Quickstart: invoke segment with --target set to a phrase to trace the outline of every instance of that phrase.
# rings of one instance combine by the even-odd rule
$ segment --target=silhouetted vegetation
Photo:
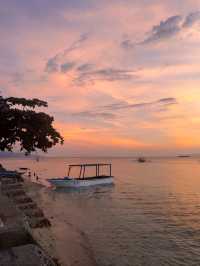
[[[54,118],[43,112],[37,112],[35,108],[48,106],[47,102],[36,99],[14,98],[16,97],[3,98],[5,97],[0,96],[0,150],[5,151],[5,150],[12,151],[15,144],[19,143],[21,151],[24,150],[26,154],[28,154],[38,149],[46,152],[50,148],[58,143],[63,144],[63,139],[59,132],[56,131],[52,124],[54,120]]]

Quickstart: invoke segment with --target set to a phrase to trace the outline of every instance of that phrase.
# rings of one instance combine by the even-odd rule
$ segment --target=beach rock
[[[31,217],[33,218],[29,218],[28,221],[31,228],[39,228],[46,227],[50,227],[51,225],[50,221],[47,218],[43,217]]]
[[[31,217],[44,217],[44,214],[42,210],[38,208],[33,208],[35,209],[24,209],[23,212],[26,216]]]
[[[30,202],[26,203],[21,203],[17,204],[17,206],[19,209],[23,211],[24,210],[29,209],[33,209],[37,208],[37,204],[33,202]]]

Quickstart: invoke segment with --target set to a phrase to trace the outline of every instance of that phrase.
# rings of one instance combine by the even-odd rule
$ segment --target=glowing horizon
[[[57,146],[49,153],[59,155],[132,155],[140,153],[153,154],[178,153],[194,153],[200,151],[200,77],[199,73],[200,63],[200,3],[196,0],[183,0],[180,6],[180,1],[142,0],[134,2],[130,0],[92,1],[71,0],[49,1],[29,0],[31,1],[9,0],[1,3],[1,22],[0,27],[1,39],[0,50],[1,58],[0,91],[5,96],[11,96],[31,98],[39,98],[48,102],[49,106],[47,112],[55,117],[55,126],[65,138],[65,146]]]

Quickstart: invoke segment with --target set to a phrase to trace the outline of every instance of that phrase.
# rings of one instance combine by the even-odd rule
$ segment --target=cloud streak
[[[156,101],[147,102],[143,102],[134,104],[131,104],[125,101],[118,101],[107,105],[99,106],[90,110],[87,110],[75,113],[72,113],[72,116],[80,117],[85,118],[94,119],[98,118],[108,120],[117,118],[117,116],[116,111],[131,110],[143,109],[147,108],[147,109],[151,108],[158,107],[158,112],[160,109],[165,110],[170,106],[178,104],[176,98],[170,97],[168,98],[162,98]]]
[[[77,76],[74,80],[75,83],[81,85],[79,84],[83,84],[87,82],[92,82],[101,80],[113,82],[113,81],[128,80],[135,78],[137,78],[137,75],[135,75],[135,71],[128,70],[124,69],[111,68],[100,68],[99,70],[97,66],[94,66],[94,69],[89,71],[85,68],[82,67],[80,70],[80,66],[77,70]]]
[[[169,39],[178,35],[185,30],[193,27],[198,23],[200,22],[200,11],[196,11],[196,12],[189,13],[185,18],[183,16],[179,15],[172,16],[164,20],[163,20],[158,24],[153,26],[148,35],[143,41],[139,42],[135,42],[129,39],[126,39],[121,42],[121,47],[125,49],[129,49],[134,47],[137,45],[146,45]]]
[[[63,73],[65,73],[73,69],[75,65],[75,63],[73,62],[67,62],[69,63],[65,63],[60,66],[60,71]]]
[[[131,141],[137,140],[147,147],[150,143],[154,152],[159,144],[159,149],[175,149],[174,136],[178,139],[184,136],[183,143],[188,138],[192,141],[198,138],[200,130],[200,111],[199,107],[200,95],[199,61],[200,55],[199,49],[200,37],[199,23],[200,17],[199,6],[198,0],[181,0],[181,6],[179,0],[164,1],[160,0],[122,1],[103,1],[62,0],[57,3],[53,0],[47,1],[32,1],[15,0],[11,1],[2,1],[1,7],[0,30],[1,34],[0,51],[1,59],[0,76],[2,92],[5,96],[11,96],[33,98],[40,98],[49,102],[48,112],[55,117],[55,125],[61,122],[60,130],[66,138],[66,146],[58,147],[57,154],[67,151],[70,155],[68,139],[72,137],[71,147],[76,147],[77,154],[82,151],[88,154],[89,148],[94,154],[99,155],[99,138],[106,145],[102,148],[104,154],[110,150],[109,144],[113,139],[117,139],[113,145],[116,149],[114,154],[119,154],[124,146],[126,153]],[[133,153],[136,145],[134,141],[132,147]],[[90,140],[95,137],[94,145]],[[91,136],[88,131],[95,132]],[[85,134],[82,142],[83,130]],[[85,147],[80,146],[85,143]]]
[[[200,11],[195,11],[197,12],[190,13],[186,18],[182,26],[184,28],[192,27],[193,25],[200,21]]]
[[[152,29],[149,36],[140,43],[142,44],[147,44],[164,39],[166,39],[177,35],[181,30],[182,26],[181,27],[182,17],[180,16],[173,16],[164,21],[161,21],[159,25],[155,25]]]
[[[121,102],[108,105],[103,106],[103,108],[111,110],[131,109],[136,109],[148,107],[160,106],[160,107],[172,105],[177,104],[177,102],[176,98],[171,97],[169,98],[163,98],[156,101],[147,102],[143,102],[134,104],[130,104],[124,101],[125,102]]]
[[[69,56],[65,57],[69,52],[75,49],[78,49],[81,43],[86,40],[86,36],[85,38],[81,38],[77,41],[69,48],[63,52],[56,55],[48,60],[45,67],[45,71],[49,74],[56,73],[68,74],[66,73],[74,69],[75,75],[72,81],[77,85],[82,85],[88,82],[92,82],[101,80],[113,82],[112,81],[128,80],[133,79],[139,78],[135,73],[135,71],[121,68],[107,67],[103,68],[99,66],[97,62],[80,62],[82,61]]]
[[[99,119],[111,120],[116,118],[116,115],[110,112],[101,112],[90,110],[86,111],[84,111],[72,114],[74,116],[85,118],[94,119],[101,118]]]
[[[48,59],[45,66],[45,72],[50,73],[48,74],[53,73],[61,71],[62,72],[66,72],[72,68],[75,64],[76,63],[70,62],[60,63],[64,60],[66,60],[66,56],[71,53],[71,52],[80,48],[83,42],[84,43],[89,38],[89,34],[87,33],[84,34],[81,34],[78,40],[76,40],[67,48],[63,51]]]

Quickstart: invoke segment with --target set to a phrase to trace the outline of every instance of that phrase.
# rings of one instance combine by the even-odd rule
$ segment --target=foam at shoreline
[[[25,186],[26,193],[31,196],[34,200],[43,210],[47,219],[49,219],[51,223],[51,227],[47,228],[42,228],[34,229],[32,233],[34,237],[37,241],[52,257],[57,257],[61,265],[72,266],[70,265],[83,266],[97,266],[97,263],[93,254],[91,247],[85,234],[81,231],[74,225],[68,221],[64,219],[57,219],[55,211],[51,209],[51,201],[52,193],[51,189],[47,188],[40,184],[26,181]]]

